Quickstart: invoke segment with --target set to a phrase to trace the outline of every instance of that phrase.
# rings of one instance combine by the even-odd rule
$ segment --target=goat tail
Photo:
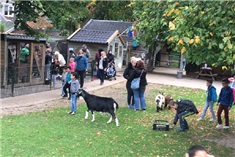
[[[113,104],[114,110],[115,113],[118,108],[119,107],[117,102],[115,100]]]

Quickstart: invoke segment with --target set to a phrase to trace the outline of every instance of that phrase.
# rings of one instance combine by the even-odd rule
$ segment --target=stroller
[[[107,72],[105,74],[105,78],[109,79],[109,81],[112,81],[113,77],[115,81],[116,79],[116,75],[115,64],[113,63],[109,63],[108,65]]]

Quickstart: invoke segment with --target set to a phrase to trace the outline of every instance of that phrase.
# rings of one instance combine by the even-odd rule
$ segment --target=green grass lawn
[[[25,115],[9,116],[2,118],[2,156],[17,156],[21,157],[34,156],[80,156],[84,157],[95,156],[137,156],[182,157],[190,146],[196,144],[202,145],[212,154],[218,157],[232,157],[233,150],[206,140],[209,138],[220,138],[228,135],[232,133],[233,128],[226,131],[223,130],[219,131],[215,130],[216,123],[209,123],[209,112],[205,121],[197,122],[198,114],[187,118],[190,127],[189,131],[182,133],[177,133],[176,130],[179,125],[175,128],[169,131],[156,131],[152,130],[153,119],[172,120],[175,112],[166,110],[159,113],[155,112],[154,96],[160,91],[172,95],[175,99],[182,98],[187,98],[193,100],[200,111],[204,104],[205,96],[205,91],[201,90],[171,86],[160,85],[159,90],[152,90],[146,95],[147,107],[147,111],[143,112],[142,111],[136,112],[125,107],[120,107],[117,113],[121,127],[116,127],[115,122],[106,125],[110,115],[104,114],[96,113],[96,121],[91,123],[91,114],[88,121],[84,119],[86,107],[85,103],[78,106],[78,114],[74,116],[66,114],[67,108],[58,108],[43,112],[30,113]],[[233,127],[235,124],[234,108],[230,112],[230,123]],[[153,83],[148,86],[154,86]],[[126,93],[122,93],[124,97]]]

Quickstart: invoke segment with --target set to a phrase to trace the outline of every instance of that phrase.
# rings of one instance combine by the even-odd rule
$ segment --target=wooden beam
[[[81,28],[79,28],[67,38],[67,40],[71,39]]]
[[[110,44],[113,39],[119,34],[119,31],[117,29],[107,41],[108,44]]]

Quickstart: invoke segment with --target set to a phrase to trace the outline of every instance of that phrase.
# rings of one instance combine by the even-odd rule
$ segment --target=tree
[[[42,1],[38,0],[36,1],[16,1],[15,4],[15,13],[16,17],[15,24],[15,28],[25,30],[26,34],[33,35],[38,37],[45,36],[41,31],[30,28],[27,24],[28,21],[31,21],[36,22],[39,17],[43,17],[45,16],[49,18],[51,20],[54,27],[59,30],[67,30],[68,34],[67,35],[75,31],[76,28],[78,24],[82,22],[86,19],[88,11],[90,11],[85,6],[89,3],[85,1],[61,1],[57,0],[51,1]]]
[[[127,6],[132,2],[130,0],[128,1],[124,1],[120,0],[118,1],[95,1],[94,6],[93,16],[92,18],[103,20],[115,20],[132,21],[133,19],[133,11],[132,7]]]
[[[138,21],[137,28],[140,33],[140,39],[145,42],[149,46],[151,45],[153,40],[157,38],[157,40],[168,42],[171,48],[185,55],[188,60],[198,65],[205,63],[215,66],[222,65],[229,67],[233,65],[235,60],[235,47],[233,44],[235,40],[234,19],[235,3],[228,1],[177,1],[179,2],[169,1],[163,1],[155,2],[151,1],[145,2],[140,2],[136,1],[133,6],[135,11],[134,15]]]

